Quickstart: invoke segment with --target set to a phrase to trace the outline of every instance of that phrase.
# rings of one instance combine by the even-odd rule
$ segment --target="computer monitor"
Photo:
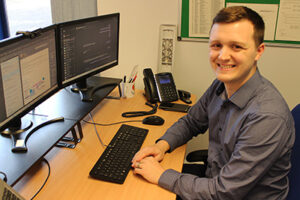
[[[33,34],[17,36],[6,40],[0,41],[0,125],[0,129],[1,133],[13,134],[20,133],[28,129],[32,126],[32,122],[22,123],[21,118],[42,102],[55,93],[58,89],[57,59],[56,42],[56,28],[54,25],[43,29],[41,29]]]
[[[67,22],[62,23],[58,25],[58,31],[60,47],[60,58],[61,76],[62,88],[74,84],[73,91],[80,92],[83,101],[87,101],[91,100],[91,96],[85,97],[84,96],[89,94],[91,95],[96,90],[103,87],[103,85],[99,86],[95,85],[92,86],[87,84],[87,78],[91,77],[91,76],[108,69],[114,66],[118,65],[119,35],[119,22],[120,16],[118,12],[114,14],[111,14]]]

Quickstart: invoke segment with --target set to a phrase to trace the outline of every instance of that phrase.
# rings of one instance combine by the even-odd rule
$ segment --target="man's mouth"
[[[237,65],[227,65],[217,64],[218,66],[219,67],[223,69],[230,69],[235,67]]]

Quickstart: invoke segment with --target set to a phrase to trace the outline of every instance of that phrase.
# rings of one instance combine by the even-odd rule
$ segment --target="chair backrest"
[[[295,127],[296,137],[291,157],[291,162],[292,166],[289,175],[290,190],[288,195],[287,200],[294,200],[299,199],[300,193],[300,104],[298,104],[292,111],[293,119],[294,117]]]

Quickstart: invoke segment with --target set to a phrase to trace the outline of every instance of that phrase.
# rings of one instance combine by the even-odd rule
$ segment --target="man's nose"
[[[231,52],[229,48],[225,47],[224,47],[220,50],[219,55],[219,59],[224,60],[230,59]]]

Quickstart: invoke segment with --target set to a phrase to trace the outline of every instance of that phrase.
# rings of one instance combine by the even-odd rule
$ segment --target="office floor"
[[[11,36],[15,35],[16,31],[29,31],[44,27],[49,25],[52,24],[51,5],[51,0],[25,0],[27,1],[21,0],[6,0],[7,14]]]

